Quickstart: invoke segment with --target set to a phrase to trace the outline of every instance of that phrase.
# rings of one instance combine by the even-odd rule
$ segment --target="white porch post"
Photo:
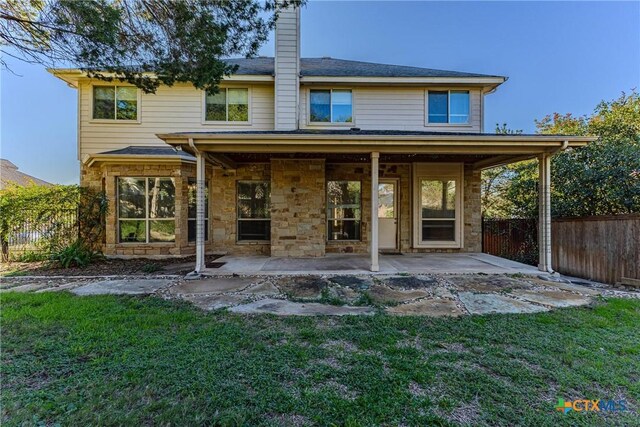
[[[205,191],[205,159],[203,155],[200,151],[196,151],[196,262],[195,273],[201,273],[205,267]]]
[[[371,271],[375,272],[379,271],[378,236],[378,192],[379,158],[379,152],[372,152],[371,157],[371,233],[370,247],[371,263]]]
[[[538,156],[539,176],[539,212],[538,233],[539,255],[539,262],[538,267],[540,271],[553,272],[551,262],[551,214],[550,185],[551,175],[550,171],[551,167],[551,157],[547,152]]]

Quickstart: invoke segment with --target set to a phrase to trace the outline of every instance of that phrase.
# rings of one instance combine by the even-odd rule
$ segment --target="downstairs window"
[[[161,177],[148,178],[120,177],[118,181],[118,195],[117,199],[118,209],[118,234],[120,243],[142,243],[175,242],[175,178]]]

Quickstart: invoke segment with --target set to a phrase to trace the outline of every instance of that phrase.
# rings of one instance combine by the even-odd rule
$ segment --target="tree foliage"
[[[197,89],[216,90],[223,76],[234,72],[235,68],[220,59],[226,57],[255,55],[274,26],[280,11],[292,5],[299,5],[305,0],[45,0],[0,0],[0,36],[2,54],[49,66],[73,65],[88,73],[90,77],[111,81],[115,79],[133,84],[148,93],[155,92],[160,84],[171,86],[177,82],[191,82]]]
[[[30,250],[48,256],[64,250],[69,246],[82,247],[89,254],[100,250],[105,230],[105,219],[108,207],[108,201],[103,193],[77,186],[45,186],[31,185],[26,187],[12,186],[0,192],[0,240],[3,246],[3,254],[6,259],[8,246],[11,241],[20,240],[20,234],[27,232],[35,240],[30,243]]]
[[[624,93],[617,99],[610,101],[602,101],[590,116],[574,116],[570,114],[553,114],[536,121],[537,132],[543,134],[574,135],[596,135],[598,140],[580,149],[569,149],[554,156],[552,160],[552,216],[584,216],[635,213],[640,212],[640,96],[635,90],[628,94]],[[536,161],[527,161],[483,172],[483,208],[485,216],[504,217],[535,217],[538,211],[537,198],[538,169]]]

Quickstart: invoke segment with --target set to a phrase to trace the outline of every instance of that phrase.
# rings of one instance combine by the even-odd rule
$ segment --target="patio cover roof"
[[[579,147],[597,139],[593,137],[562,135],[551,135],[468,133],[455,133],[385,130],[360,130],[356,128],[348,130],[305,130],[283,131],[193,132],[158,134],[158,138],[193,155],[197,151],[222,155],[248,153],[269,153],[274,154],[297,153],[324,153],[359,154],[378,152],[382,156],[386,154],[423,155],[482,155],[476,166],[483,168],[525,159],[544,153],[550,153],[570,147]]]

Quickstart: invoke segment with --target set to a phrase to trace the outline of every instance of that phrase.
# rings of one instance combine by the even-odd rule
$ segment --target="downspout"
[[[194,144],[193,138],[188,138],[188,142],[196,157],[196,262],[194,274],[198,275],[204,270],[205,266],[205,205],[205,196],[204,192],[205,184],[205,168],[203,155]]]

